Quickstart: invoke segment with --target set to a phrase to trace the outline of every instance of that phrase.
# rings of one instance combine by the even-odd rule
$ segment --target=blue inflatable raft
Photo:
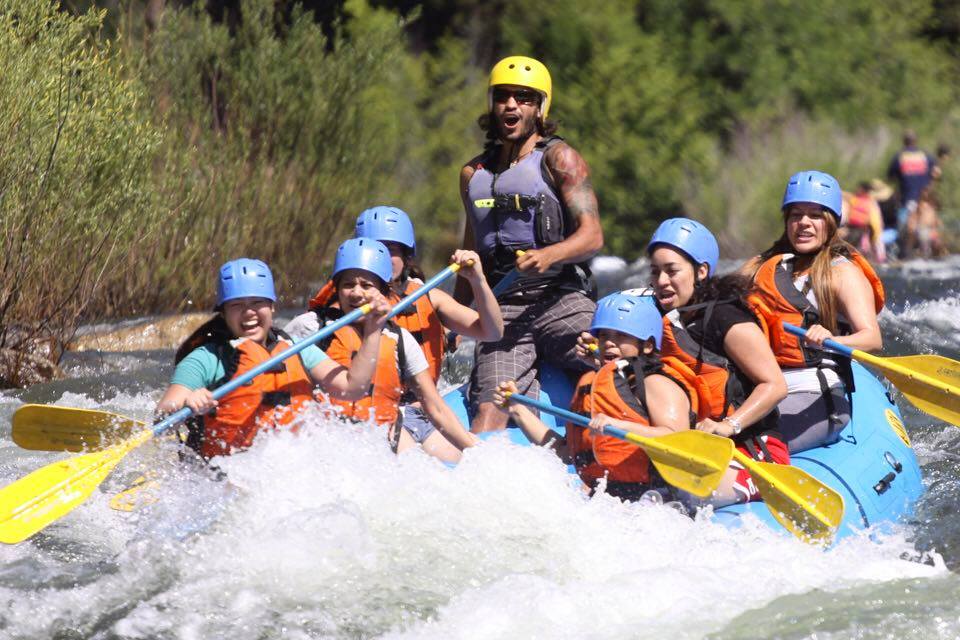
[[[794,454],[791,462],[839,491],[844,500],[844,517],[837,535],[839,539],[870,527],[887,525],[910,516],[924,489],[919,466],[899,411],[883,384],[864,367],[854,361],[853,366],[855,386],[852,405],[852,420],[843,430],[837,443]],[[563,373],[544,366],[541,370],[541,399],[566,408],[572,395],[572,385]],[[784,530],[763,503],[752,503],[728,506],[716,510],[716,517],[726,524],[737,526],[741,517],[749,513],[777,530]],[[465,385],[446,394],[444,398],[464,424],[469,424]],[[514,442],[525,445],[530,444],[519,428],[511,428],[507,431]],[[566,429],[551,416],[541,415],[545,423],[562,434]]]

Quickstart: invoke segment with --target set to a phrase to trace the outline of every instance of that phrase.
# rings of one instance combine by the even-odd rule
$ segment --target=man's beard
[[[532,135],[538,132],[537,119],[535,118],[525,122],[522,118],[519,124],[523,124],[523,129],[519,131],[518,138],[514,141],[521,142],[526,140]],[[502,141],[506,141],[508,136],[510,135],[505,129],[502,120],[497,120],[498,138]]]

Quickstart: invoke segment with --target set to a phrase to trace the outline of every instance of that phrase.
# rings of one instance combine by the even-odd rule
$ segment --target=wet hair
[[[736,272],[720,276],[714,276],[697,282],[692,296],[688,305],[693,305],[711,301],[721,301],[736,300],[745,304],[751,289],[751,281],[749,277],[741,273]]]
[[[175,353],[174,362],[178,364],[195,349],[207,343],[223,343],[235,338],[227,325],[224,317],[219,310],[216,314],[191,333],[181,344]]]
[[[419,265],[412,255],[404,258],[404,273],[400,275],[404,279],[415,278],[425,282],[426,279],[423,269]]]
[[[832,288],[833,260],[839,257],[850,259],[857,253],[854,247],[842,239],[838,233],[838,222],[833,214],[824,209],[824,221],[826,233],[826,240],[814,258],[810,268],[810,281],[817,301],[821,324],[834,333],[838,333],[837,318],[837,300]],[[789,206],[784,211],[784,231],[781,237],[768,249],[748,263],[743,270],[752,282],[761,265],[773,256],[788,253],[795,254],[796,252],[788,238],[786,230],[786,220]]]
[[[689,255],[682,251],[677,251],[693,267],[695,280],[693,292],[690,299],[685,306],[690,306],[712,301],[722,301],[737,300],[745,303],[751,288],[751,278],[744,274],[738,272],[720,276],[711,276],[701,279],[698,274],[699,268],[703,263],[697,263]]]

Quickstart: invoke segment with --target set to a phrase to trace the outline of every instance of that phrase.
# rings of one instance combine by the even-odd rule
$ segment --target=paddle
[[[131,431],[147,427],[147,423],[125,416],[99,410],[36,404],[22,405],[14,414],[12,422],[12,439],[21,448],[32,450],[82,452],[100,450],[129,436]]]
[[[827,542],[842,521],[844,507],[842,496],[833,489],[805,471],[797,467],[756,461],[734,448],[732,439],[697,431],[686,431],[655,438],[647,438],[612,427],[604,427],[604,433],[641,445],[666,482],[694,495],[705,497],[718,485],[732,457],[748,469],[772,515],[789,531],[801,539],[814,542]],[[511,394],[509,398],[585,426],[589,424],[589,418],[518,394]],[[658,457],[663,455],[653,446],[678,442],[680,447],[670,446],[670,463],[658,465]]]
[[[129,452],[158,435],[192,416],[193,412],[189,407],[185,407],[150,428],[144,430],[125,441],[103,450],[52,463],[0,489],[0,541],[7,544],[20,542],[41,530],[81,504]],[[371,306],[367,304],[355,310],[306,339],[294,345],[213,391],[213,398],[219,399],[247,383],[255,377],[355,321],[370,311]],[[404,309],[459,269],[459,265],[451,265],[403,300],[394,308],[394,312]]]
[[[493,297],[498,297],[512,285],[520,275],[520,270],[516,267],[515,267],[504,276],[492,289]],[[518,250],[515,253],[518,258],[524,255],[526,251]]]
[[[824,340],[824,346],[843,355],[868,364],[881,371],[888,380],[901,391],[906,398],[919,409],[935,417],[960,427],[960,385],[960,362],[938,355],[915,355],[895,357],[879,357],[841,344],[833,340]],[[806,330],[784,322],[784,330],[801,338],[805,337]]]
[[[33,450],[82,452],[100,450],[129,436],[129,431],[147,426],[144,422],[125,416],[98,410],[35,404],[28,404],[18,408],[13,417],[13,440],[20,447]],[[429,280],[416,292],[396,305],[387,317],[392,317],[411,305],[422,295],[419,291],[428,291],[460,269],[459,265],[451,265]]]
[[[735,448],[733,459],[742,464],[750,473],[767,507],[775,519],[786,529],[802,540],[813,543],[829,543],[843,519],[844,505],[842,496],[835,490],[802,469],[794,466],[756,461]]]
[[[728,467],[734,447],[730,439],[697,431],[684,431],[653,438],[641,436],[612,426],[604,427],[604,433],[637,444],[643,449],[666,482],[696,496],[706,497],[718,486]],[[513,393],[506,396],[509,400],[530,406],[557,416],[584,427],[589,425],[589,418],[523,395]]]

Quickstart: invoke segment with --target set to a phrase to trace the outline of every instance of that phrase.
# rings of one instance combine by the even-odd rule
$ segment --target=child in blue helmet
[[[331,397],[331,403],[338,406],[344,417],[356,420],[369,420],[388,427],[391,444],[399,452],[416,445],[408,429],[402,428],[401,406],[406,390],[410,390],[421,403],[427,418],[438,430],[432,437],[453,444],[453,447],[433,446],[429,438],[422,443],[425,451],[443,460],[453,462],[459,460],[461,449],[474,445],[479,439],[464,429],[454,413],[442,400],[431,375],[423,350],[409,331],[390,321],[383,327],[374,380],[363,397],[347,401]],[[293,336],[307,335],[365,303],[372,295],[385,296],[390,294],[389,284],[393,272],[389,250],[381,242],[367,238],[354,238],[343,243],[338,250],[331,281],[311,301],[309,311],[296,317],[284,328]],[[331,358],[345,364],[354,360],[359,337],[356,327],[349,326],[341,329],[322,344]]]
[[[285,361],[279,371],[268,371],[217,402],[210,391],[293,345],[289,336],[273,327],[276,296],[272,272],[263,261],[244,258],[228,262],[220,268],[216,314],[181,345],[176,357],[177,365],[171,383],[156,407],[159,412],[170,413],[188,405],[199,417],[189,424],[187,444],[206,458],[231,453],[250,446],[259,429],[269,425],[290,424],[300,406],[312,399],[313,385],[318,384],[328,393],[343,398],[361,397],[369,386],[380,341],[380,333],[390,308],[382,296],[370,299],[374,309],[362,318],[363,337],[360,357],[346,367],[329,358],[314,345]]]
[[[840,184],[830,175],[817,171],[801,171],[788,180],[782,203],[784,232],[774,245],[747,265],[744,270],[753,278],[752,307],[766,326],[770,344],[785,377],[788,395],[779,405],[780,431],[785,437],[792,453],[835,441],[850,418],[850,369],[848,360],[837,358],[822,350],[823,340],[832,339],[851,348],[867,351],[882,348],[882,341],[877,316],[884,304],[883,286],[870,264],[838,234],[842,205]],[[800,340],[783,330],[784,321],[807,329],[806,340]]]
[[[461,267],[457,275],[470,284],[477,309],[459,303],[449,294],[439,289],[433,289],[413,306],[393,319],[397,325],[409,331],[421,346],[426,357],[430,374],[436,384],[439,380],[447,344],[447,330],[481,342],[499,340],[503,334],[503,322],[499,305],[484,276],[479,256],[474,251],[456,250],[449,261]],[[393,305],[423,285],[423,275],[415,261],[416,243],[413,223],[403,210],[392,206],[376,206],[363,211],[356,220],[355,238],[370,238],[382,242],[390,252],[392,268],[389,298]],[[405,397],[402,412],[403,425],[417,443],[443,457],[457,457],[457,450],[453,444],[445,441],[423,411],[419,401]]]
[[[661,360],[660,353],[663,326],[660,313],[651,297],[622,292],[607,296],[598,303],[590,329],[597,342],[601,363],[600,371],[584,373],[578,385],[570,410],[592,417],[588,430],[568,423],[566,438],[547,428],[526,405],[508,402],[507,395],[519,392],[515,381],[503,381],[497,389],[493,397],[498,406],[504,407],[532,442],[553,448],[564,461],[575,466],[582,480],[593,491],[604,481],[606,493],[630,500],[638,499],[649,490],[662,486],[645,452],[634,444],[604,435],[604,427],[613,426],[648,437],[656,437],[691,428],[694,422],[696,403],[694,391],[669,364]]]

